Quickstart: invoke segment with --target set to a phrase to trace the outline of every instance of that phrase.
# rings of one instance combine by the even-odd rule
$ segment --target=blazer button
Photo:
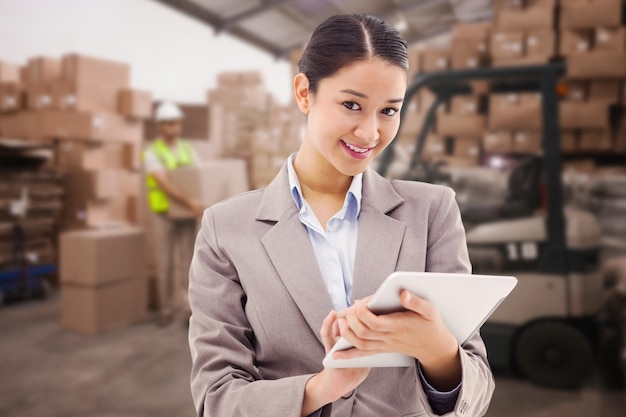
[[[353,390],[349,393],[348,393],[341,397],[343,399],[348,399],[352,397],[355,393],[356,390]]]

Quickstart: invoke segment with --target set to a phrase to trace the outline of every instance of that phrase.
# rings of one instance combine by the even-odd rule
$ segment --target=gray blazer
[[[223,417],[300,417],[305,384],[312,375],[321,371],[324,351],[319,332],[324,318],[333,307],[306,231],[290,193],[286,165],[282,169],[267,189],[248,192],[217,204],[205,211],[190,270],[189,297],[192,313],[189,329],[189,341],[193,363],[191,375],[191,390],[198,416]],[[452,190],[441,186],[405,181],[388,181],[372,170],[364,172],[362,206],[360,213],[352,295],[352,301],[371,295],[388,274],[396,270],[458,272],[468,272],[470,268],[463,227]],[[324,408],[322,416],[416,417],[433,415],[415,366],[406,368],[373,368],[368,377],[355,391]],[[477,333],[461,350],[462,388],[453,415],[462,417],[483,415],[486,411],[494,388],[493,378],[487,362],[485,346]]]

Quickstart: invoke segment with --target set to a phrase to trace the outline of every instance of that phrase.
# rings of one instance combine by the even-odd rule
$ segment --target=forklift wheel
[[[582,333],[572,326],[561,322],[543,322],[532,325],[522,332],[517,341],[515,351],[516,364],[519,370],[532,382],[538,385],[554,388],[567,389],[579,388],[591,374],[593,363],[592,349],[588,341]]]

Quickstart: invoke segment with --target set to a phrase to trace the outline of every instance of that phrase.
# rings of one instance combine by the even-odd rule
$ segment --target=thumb
[[[431,303],[424,299],[419,297],[412,293],[404,289],[401,294],[401,302],[403,307],[416,313],[428,320],[432,319],[435,313],[434,307]]]

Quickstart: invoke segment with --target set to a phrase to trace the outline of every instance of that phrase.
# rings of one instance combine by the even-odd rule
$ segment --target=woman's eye
[[[394,116],[398,111],[398,109],[394,108],[386,108],[382,110],[382,113],[388,116]]]
[[[361,108],[359,104],[353,101],[346,101],[343,103],[344,107],[345,107],[350,110],[360,110]]]

